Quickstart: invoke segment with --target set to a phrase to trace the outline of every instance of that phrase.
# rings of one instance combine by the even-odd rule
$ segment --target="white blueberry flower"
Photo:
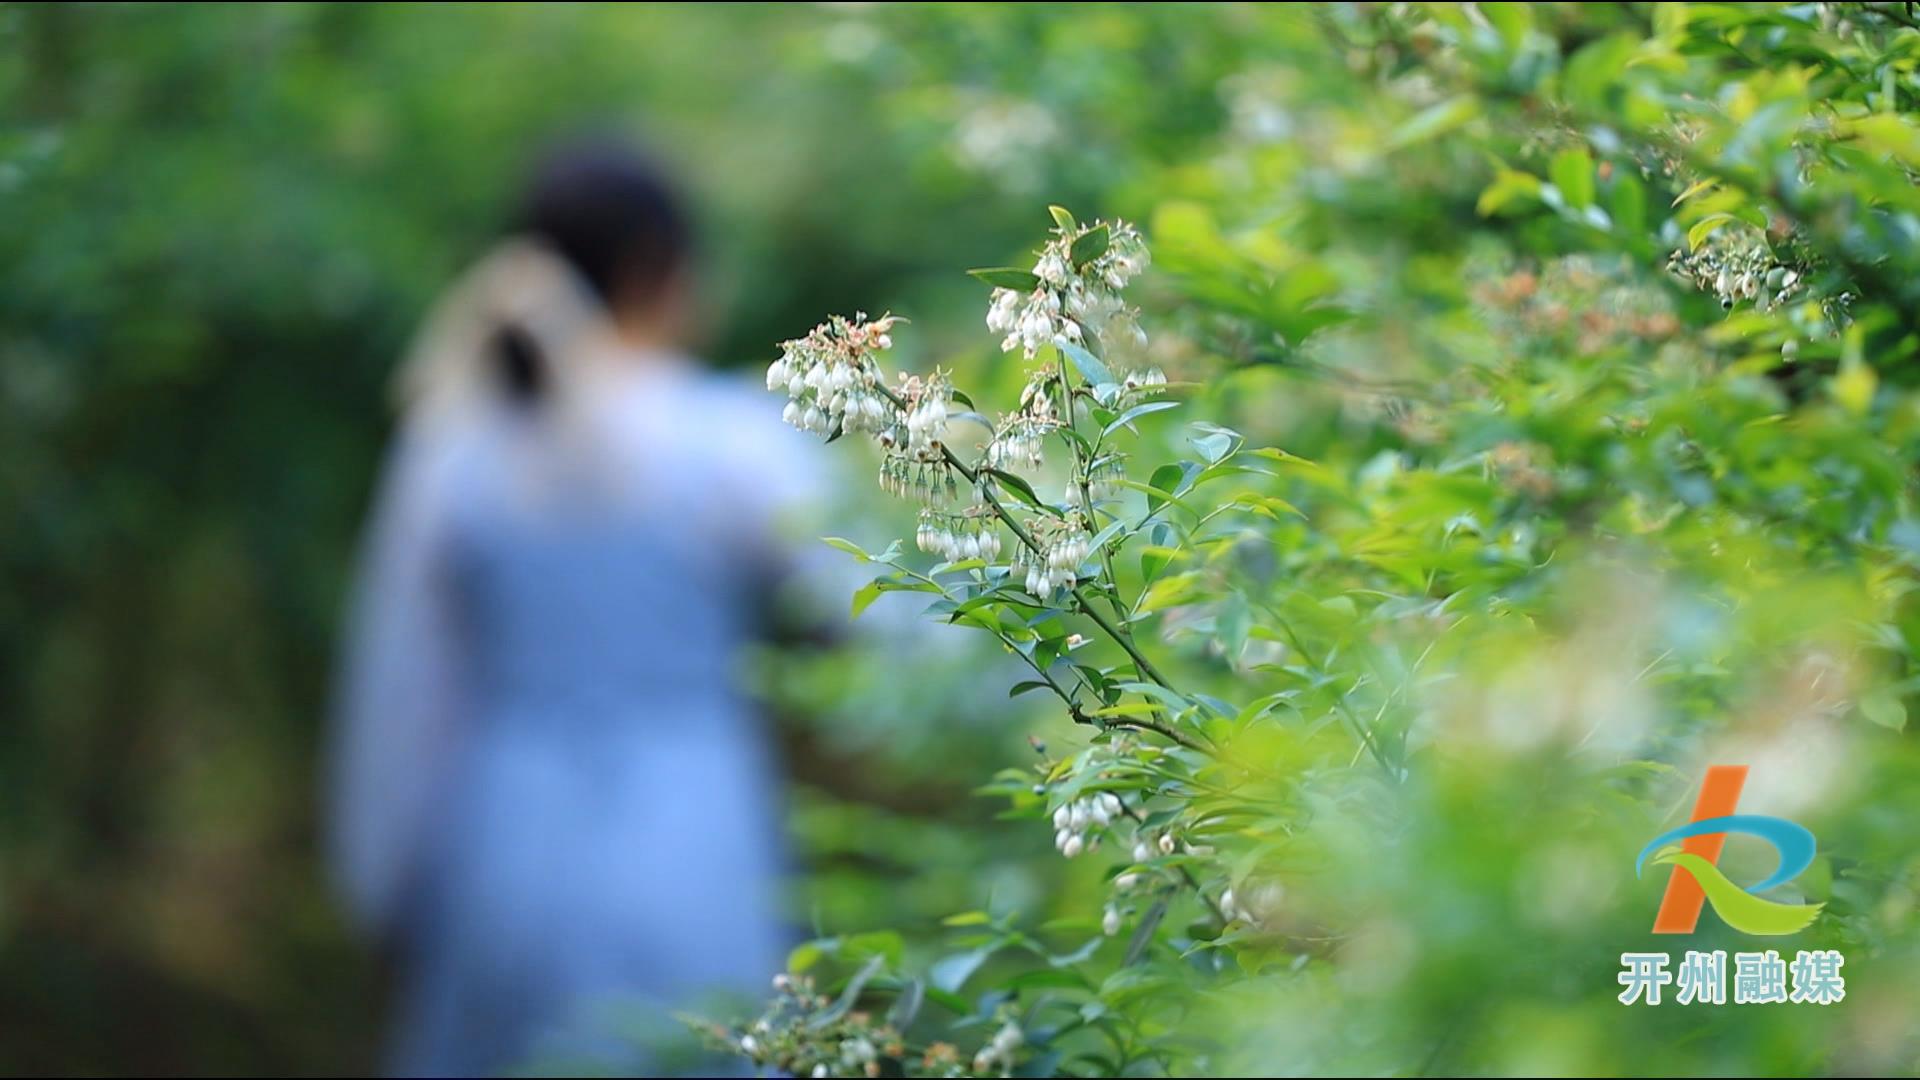
[[[1285,888],[1277,881],[1264,881],[1253,886],[1252,891],[1239,905],[1240,911],[1246,920],[1257,925],[1265,924],[1279,914],[1285,899]]]
[[[1108,906],[1105,911],[1102,922],[1102,928],[1105,935],[1110,937],[1116,935],[1122,927],[1122,917],[1120,912],[1116,907]]]
[[[931,457],[945,440],[952,403],[953,385],[945,373],[937,371],[926,379],[910,378],[904,381],[900,395],[907,403],[903,424],[906,435],[906,445],[909,450],[924,457]]]
[[[781,343],[781,354],[768,366],[765,383],[770,391],[784,391],[790,399],[782,419],[802,430],[817,433],[862,431],[876,433],[895,425],[895,410],[879,388],[879,370],[873,354],[891,347],[890,329],[896,320],[891,315],[870,321],[858,314],[852,319],[836,316],[802,337]]]
[[[996,288],[991,295],[986,324],[991,331],[1002,334],[1011,334],[1019,323],[1019,310],[1021,302],[1021,294],[1012,289],[1004,288]]]
[[[1095,500],[1111,499],[1122,493],[1125,474],[1124,455],[1117,452],[1110,452],[1094,462],[1089,466],[1085,489],[1089,498]]]
[[[1777,261],[1774,248],[1757,230],[1740,227],[1718,229],[1698,250],[1674,252],[1669,259],[1669,270],[1698,289],[1715,294],[1726,309],[1743,300],[1751,300],[1759,310],[1771,310],[1798,297],[1804,284],[1800,270]]]
[[[1002,351],[1020,350],[1029,359],[1059,338],[1078,343],[1097,337],[1104,341],[1122,338],[1130,345],[1138,335],[1138,324],[1118,294],[1150,262],[1145,242],[1135,227],[1122,221],[1096,222],[1083,226],[1057,228],[1039,253],[1031,271],[1038,283],[1029,293],[1001,287],[991,293],[986,325],[1003,336]],[[1106,235],[1105,249],[1074,263],[1074,245],[1098,230]],[[1124,334],[1112,334],[1125,323]]]
[[[1012,1067],[1015,1052],[1024,1044],[1024,1033],[1014,1022],[1008,1021],[978,1053],[974,1059],[974,1071],[983,1073]]]
[[[974,509],[959,513],[947,513],[929,507],[921,511],[915,535],[916,547],[950,562],[971,558],[992,559],[1000,552],[1000,541],[996,529],[985,516]],[[887,486],[889,480],[883,472],[883,486]]]
[[[861,1066],[876,1059],[878,1055],[877,1047],[866,1037],[860,1036],[848,1040],[842,1044],[841,1058],[845,1063],[856,1066]]]

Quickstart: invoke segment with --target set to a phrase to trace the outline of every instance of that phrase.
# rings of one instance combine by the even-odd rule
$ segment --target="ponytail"
[[[516,322],[507,322],[495,330],[490,349],[501,387],[510,403],[525,407],[536,405],[547,394],[548,372],[537,343],[529,332]]]

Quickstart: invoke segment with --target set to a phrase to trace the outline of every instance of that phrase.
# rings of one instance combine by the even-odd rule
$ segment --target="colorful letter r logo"
[[[1654,922],[1653,933],[1685,934],[1694,932],[1705,898],[1704,889],[1693,875],[1675,866]],[[1708,768],[1690,820],[1694,821],[1734,815],[1748,772],[1747,765],[1716,765]],[[1726,840],[1725,832],[1687,837],[1682,844],[1682,851],[1702,857],[1709,863],[1717,863]]]
[[[1652,931],[1658,934],[1693,933],[1704,902],[1710,902],[1723,922],[1741,932],[1759,935],[1791,934],[1805,928],[1825,905],[1773,901],[1759,895],[1798,876],[1813,863],[1817,845],[1811,832],[1795,822],[1772,816],[1734,813],[1749,769],[1745,765],[1709,767],[1689,822],[1661,834],[1644,846],[1636,863],[1636,874],[1650,864],[1673,867]],[[1729,833],[1754,836],[1771,844],[1780,859],[1772,875],[1748,887],[1735,884],[1716,866]]]

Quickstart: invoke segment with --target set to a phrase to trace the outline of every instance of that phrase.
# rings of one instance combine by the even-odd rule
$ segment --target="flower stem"
[[[1110,620],[1089,602],[1081,586],[1076,584],[1069,590],[1078,603],[1080,611],[1090,618],[1127,653],[1142,677],[1163,687],[1173,687],[1124,631]],[[938,444],[944,460],[981,493],[988,506],[1025,547],[1037,555],[1044,556],[1044,551],[1030,534],[992,492],[979,487],[977,470],[967,465],[943,442]],[[876,388],[904,413],[905,406],[901,399],[883,384],[876,383]]]

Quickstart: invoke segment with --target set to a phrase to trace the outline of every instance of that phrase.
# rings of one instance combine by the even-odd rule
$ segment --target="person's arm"
[[[324,815],[328,853],[337,882],[357,922],[380,937],[394,934],[419,870],[454,745],[460,682],[459,631],[449,579],[447,453],[440,440],[404,432],[388,460],[361,554],[335,692]]]

